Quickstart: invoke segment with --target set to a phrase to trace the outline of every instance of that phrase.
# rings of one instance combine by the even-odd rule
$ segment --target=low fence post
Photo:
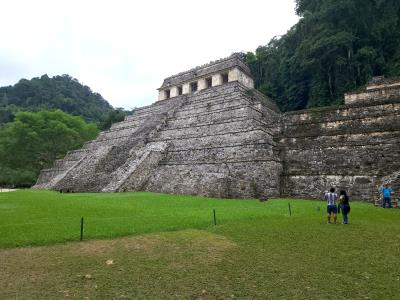
[[[216,218],[216,213],[215,209],[213,209],[213,213],[214,223],[215,227],[217,225]]]
[[[292,215],[290,201],[288,204],[289,212],[290,217]]]
[[[83,239],[84,222],[84,219],[85,218],[81,217],[81,221],[80,232],[80,241],[84,240]]]

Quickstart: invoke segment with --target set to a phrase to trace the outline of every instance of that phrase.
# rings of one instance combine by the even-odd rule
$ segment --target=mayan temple
[[[95,140],[85,143],[82,149],[69,152],[64,159],[56,161],[51,169],[42,170],[35,188],[56,190],[109,192],[130,191],[150,191],[166,193],[203,195],[230,198],[282,196],[317,198],[331,186],[348,189],[353,199],[373,201],[378,197],[378,187],[384,182],[391,182],[395,191],[400,191],[400,81],[376,78],[362,91],[345,95],[345,105],[285,113],[281,113],[274,102],[256,90],[250,70],[240,59],[240,55],[234,54],[227,58],[216,61],[167,78],[159,89],[159,99],[152,105],[140,108],[122,122],[114,124],[109,130],[101,132]]]

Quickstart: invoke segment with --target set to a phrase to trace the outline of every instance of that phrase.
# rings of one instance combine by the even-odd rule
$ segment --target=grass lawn
[[[261,203],[255,200],[229,200],[147,193],[94,194],[61,194],[53,192],[25,190],[0,194],[0,249],[0,290],[0,299],[68,298],[193,299],[400,299],[400,209],[385,210],[362,203],[353,203],[348,225],[327,225],[325,218],[325,206],[324,202],[280,199]],[[85,221],[84,242],[64,242],[79,240],[81,216]],[[213,226],[213,209],[216,210],[217,226]],[[288,205],[290,201],[293,216],[289,216]]]

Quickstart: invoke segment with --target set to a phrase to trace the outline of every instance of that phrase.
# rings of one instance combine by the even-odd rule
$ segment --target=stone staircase
[[[131,151],[131,155],[124,165],[119,168],[113,174],[113,179],[106,187],[102,189],[102,192],[106,192],[137,191],[141,189],[146,182],[148,177],[155,167],[162,159],[168,146],[168,143],[160,142],[158,143],[150,143],[144,146],[143,149],[136,151]]]
[[[68,174],[68,172],[74,169],[86,156],[87,150],[80,149],[82,150],[74,150],[68,152],[64,159],[58,160],[55,161],[53,167],[49,169],[43,169],[41,172],[36,184],[33,188],[44,189],[50,189],[53,187]]]
[[[78,191],[114,191],[124,188],[123,181],[128,179],[137,170],[143,170],[145,166],[149,166],[161,159],[164,151],[167,147],[167,143],[149,143],[150,139],[165,126],[167,120],[184,104],[186,96],[182,96],[166,101],[161,101],[149,106],[137,109],[133,115],[128,117],[123,121],[115,124],[108,130],[101,132],[95,140],[86,142],[81,150],[69,152],[64,159],[56,161],[51,169],[42,170],[39,179],[34,188],[43,189]]]

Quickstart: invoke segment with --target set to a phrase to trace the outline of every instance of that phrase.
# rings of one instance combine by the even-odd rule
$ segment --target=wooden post
[[[216,212],[214,208],[213,211],[214,223],[215,227],[217,225],[216,218]]]
[[[80,241],[84,240],[83,239],[84,222],[84,218],[82,216],[81,220],[80,235]]]
[[[291,216],[292,215],[291,210],[291,206],[289,201],[288,205],[289,211],[289,215]]]

